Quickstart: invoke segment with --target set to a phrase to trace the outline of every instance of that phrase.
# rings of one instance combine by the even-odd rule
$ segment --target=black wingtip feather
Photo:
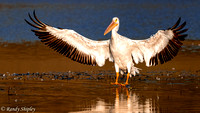
[[[33,27],[38,28],[38,29],[42,28],[42,27],[35,25],[31,23],[25,19],[24,19],[26,23],[27,23]]]
[[[185,22],[177,28],[172,30],[177,31],[183,28],[186,24],[186,22]]]
[[[168,29],[172,29],[171,30],[176,28],[180,23],[181,19],[181,17],[179,17],[179,18],[175,25]]]
[[[28,14],[29,18],[36,24],[40,26],[44,26],[43,25],[34,20],[31,16],[29,12]]]
[[[179,39],[182,41],[186,40],[185,39],[188,35],[189,34],[184,34],[182,35],[178,35]]]
[[[189,30],[187,29],[183,29],[185,30],[178,31],[175,33],[179,34],[183,33]]]
[[[35,10],[33,12],[34,19],[35,18],[40,24],[45,25],[45,24],[38,19],[36,15]]]

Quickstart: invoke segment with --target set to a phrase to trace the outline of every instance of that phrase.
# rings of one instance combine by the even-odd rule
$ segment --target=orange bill
[[[105,36],[107,33],[108,33],[118,25],[118,24],[112,21],[111,23],[107,28],[104,33]]]

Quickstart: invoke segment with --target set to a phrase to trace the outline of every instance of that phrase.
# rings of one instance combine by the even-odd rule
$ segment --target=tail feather
[[[130,77],[132,77],[132,75],[135,76],[135,75],[140,73],[138,72],[143,69],[138,68],[133,66],[131,69],[131,73]]]
[[[138,72],[143,69],[141,69],[136,67],[134,67],[134,64],[131,68],[130,77],[132,77],[132,74],[134,76],[140,73]],[[127,69],[126,71],[124,70],[120,70],[120,74],[122,75],[126,73],[127,73]]]

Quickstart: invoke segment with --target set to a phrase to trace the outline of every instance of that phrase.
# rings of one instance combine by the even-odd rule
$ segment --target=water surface
[[[74,80],[76,79],[66,81],[60,80],[46,80],[42,81],[39,79],[29,81],[31,80],[19,80],[11,81],[7,80],[1,81],[0,86],[1,90],[0,91],[1,98],[0,99],[0,106],[7,107],[18,107],[20,108],[25,107],[30,108],[34,108],[36,113],[46,113],[50,112],[55,113],[64,113],[68,112],[73,113],[134,113],[144,112],[146,113],[159,112],[199,112],[200,105],[199,103],[200,99],[199,95],[200,93],[198,81],[194,80],[186,83],[178,83],[174,80],[163,81],[163,80],[152,83],[148,83],[144,81],[139,80],[135,80],[130,86],[126,87],[121,87],[113,86],[108,83],[112,82],[108,79],[96,80]],[[171,84],[166,84],[166,82],[175,82]]]
[[[125,36],[135,39],[144,39],[149,37],[154,34],[160,29],[166,29],[170,27],[177,21],[179,17],[182,17],[183,21],[187,21],[187,26],[190,30],[187,32],[189,35],[188,39],[199,40],[199,28],[200,24],[199,20],[200,16],[199,12],[200,8],[200,2],[193,0],[176,0],[162,1],[148,0],[150,1],[142,0],[129,0],[123,1],[117,0],[113,1],[96,0],[90,1],[68,0],[55,1],[51,0],[32,1],[20,0],[15,1],[13,0],[1,0],[0,5],[0,14],[1,16],[0,20],[0,24],[3,29],[0,30],[0,37],[2,41],[19,42],[23,40],[30,41],[39,40],[30,31],[31,27],[25,23],[24,18],[28,19],[27,12],[32,13],[33,10],[35,10],[39,18],[46,23],[53,26],[58,27],[72,29],[85,36],[89,38],[97,40],[106,39],[110,38],[110,35],[105,36],[103,35],[104,31],[111,21],[112,18],[116,16],[120,18],[120,29],[119,33]]]

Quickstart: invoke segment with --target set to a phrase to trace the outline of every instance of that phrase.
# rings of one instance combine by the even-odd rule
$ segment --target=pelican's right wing
[[[30,22],[25,19],[26,22],[30,25],[38,29],[39,30],[32,30],[39,39],[46,45],[55,50],[61,54],[73,60],[83,64],[94,65],[98,64],[98,66],[102,66],[105,64],[105,60],[108,59],[111,61],[112,61],[112,57],[110,53],[109,46],[110,40],[100,41],[94,41],[84,37],[85,36],[83,36],[72,30],[66,29],[61,29],[49,26],[50,25],[45,24],[38,19],[35,14],[35,10],[33,13],[35,20],[29,15],[29,17],[35,24],[30,23]]]

